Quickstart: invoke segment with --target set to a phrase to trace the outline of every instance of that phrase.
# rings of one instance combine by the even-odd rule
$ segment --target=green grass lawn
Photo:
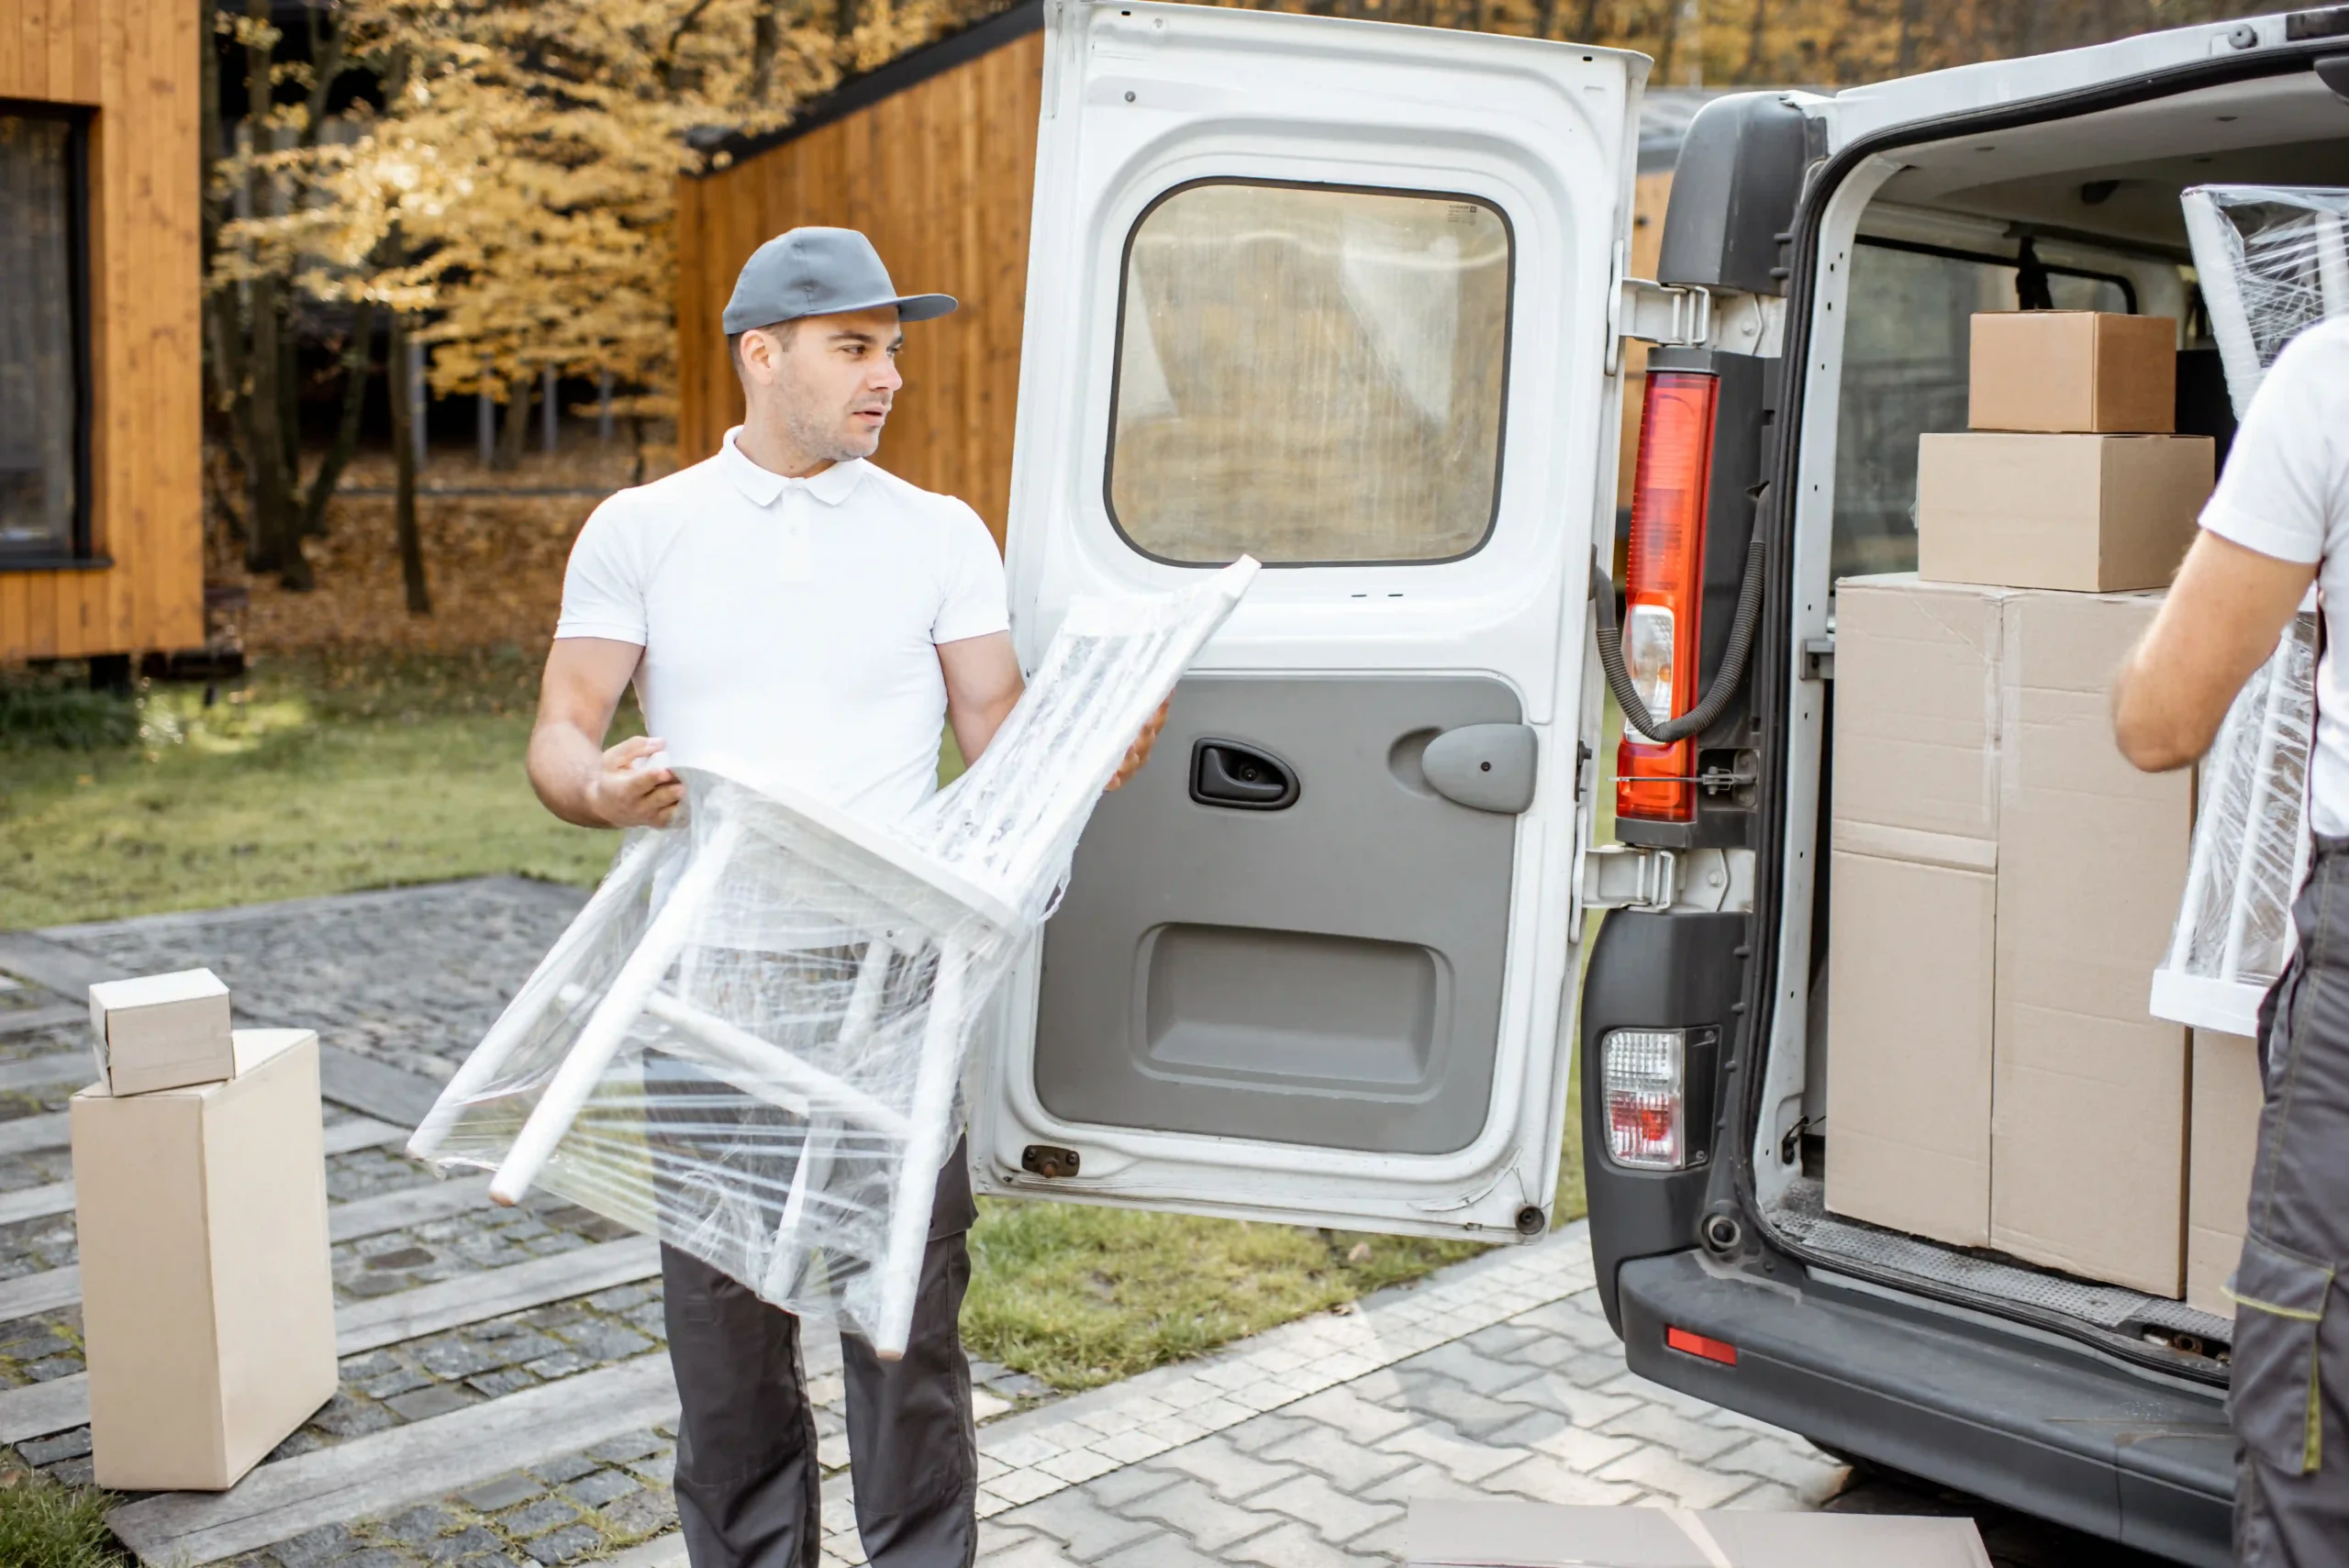
[[[152,686],[131,710],[50,683],[0,676],[0,929],[190,909],[508,872],[589,886],[607,865],[613,837],[561,824],[537,804],[521,768],[537,671],[517,653],[463,657],[317,657],[270,661],[208,705],[198,686]],[[1477,1244],[1334,1234],[1288,1227],[991,1199],[983,1204],[964,1325],[972,1351],[1065,1389],[1090,1386],[1183,1357],[1473,1254]],[[1579,1141],[1572,1118],[1556,1210],[1561,1222],[1583,1213]],[[959,768],[949,746],[941,772]]]

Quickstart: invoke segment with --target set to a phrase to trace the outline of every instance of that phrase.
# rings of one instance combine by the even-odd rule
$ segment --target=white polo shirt
[[[2310,826],[2325,837],[2349,836],[2349,682],[2343,679],[2341,652],[2349,642],[2349,319],[2333,319],[2309,328],[2286,347],[2265,375],[2234,438],[2223,475],[2199,519],[2202,528],[2277,560],[2316,565],[2327,643],[2315,678],[2318,713],[2310,782]]]
[[[606,499],[584,524],[570,558],[556,638],[591,637],[637,644],[646,650],[635,680],[649,732],[666,742],[670,765],[706,767],[762,788],[782,782],[885,822],[901,817],[932,795],[947,698],[936,645],[1008,629],[1003,564],[985,524],[964,502],[921,490],[866,461],[841,463],[803,481],[773,473],[739,451],[736,428],[714,458]]]

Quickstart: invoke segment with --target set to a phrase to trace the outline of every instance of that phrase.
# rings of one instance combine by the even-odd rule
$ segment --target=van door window
[[[2014,310],[2018,304],[2018,266],[2014,261],[1863,236],[1853,254],[1838,436],[1831,577],[1914,570],[1918,559],[1914,504],[1920,434],[1966,429],[1971,317],[1976,312]],[[2054,308],[2134,313],[2134,291],[2124,279],[2049,265],[2047,281]]]
[[[1269,563],[1424,562],[1472,554],[1490,533],[1498,494],[1512,244],[1506,219],[1491,205],[1461,196],[1217,181],[1180,186],[1153,204],[1134,226],[1125,257],[1107,494],[1110,517],[1133,549],[1183,565],[1221,563],[1247,552]]]

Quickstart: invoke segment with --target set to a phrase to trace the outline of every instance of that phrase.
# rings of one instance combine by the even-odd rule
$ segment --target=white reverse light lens
[[[1649,708],[1653,722],[1662,723],[1672,717],[1675,680],[1675,617],[1672,609],[1658,605],[1634,605],[1629,609],[1622,633],[1624,662],[1631,681]]]
[[[1675,1171],[1685,1165],[1685,1030],[1620,1029],[1609,1032],[1600,1041],[1603,1089],[1609,1156],[1620,1166]]]

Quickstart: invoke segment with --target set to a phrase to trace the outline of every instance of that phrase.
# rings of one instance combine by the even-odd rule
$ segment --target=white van
[[[1570,1065],[1579,1059],[1591,1236],[1606,1306],[1641,1373],[1856,1454],[2186,1562],[2224,1562],[2232,1480],[2223,1321],[2162,1300],[1833,1219],[1822,1212],[1823,826],[1837,578],[1911,566],[1917,434],[1964,427],[1967,317],[2017,297],[2191,319],[2179,190],[2210,181],[2349,185],[2349,6],[2196,28],[1823,95],[1742,94],[1707,106],[1680,154],[1655,283],[1626,275],[1643,57],[1575,45],[1190,6],[1054,0],[1050,13],[1008,556],[1018,639],[1032,660],[1076,592],[1160,589],[1248,551],[1271,567],[1179,690],[1154,765],[1104,803],[971,1105],[979,1184],[1003,1194],[1504,1241],[1548,1229]],[[1622,343],[1653,342],[1622,613],[1641,693],[1707,721],[1685,742],[1603,750],[1598,614],[1611,623]],[[1609,1094],[1647,1093],[1611,1146]]]

